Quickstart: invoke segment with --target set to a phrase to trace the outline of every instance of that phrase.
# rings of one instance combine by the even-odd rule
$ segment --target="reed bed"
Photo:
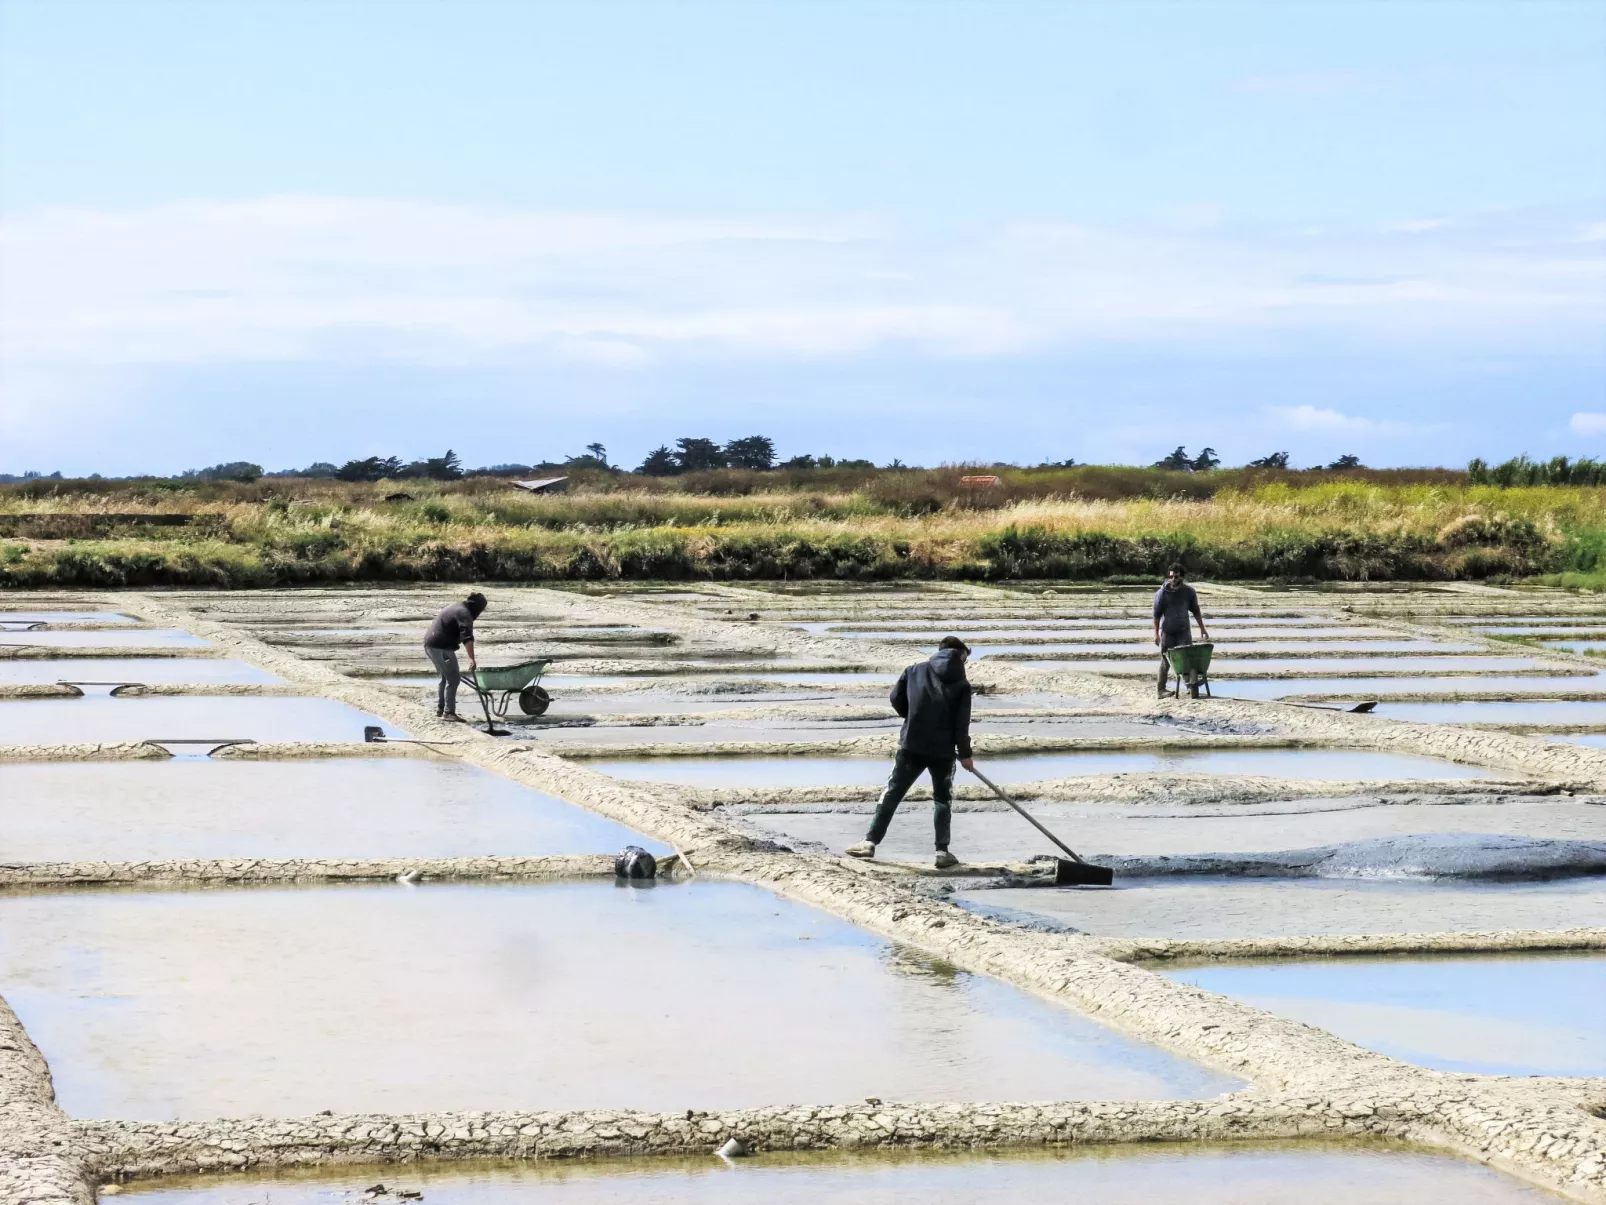
[[[0,585],[207,585],[237,587],[351,580],[847,579],[1149,579],[1177,560],[1199,576],[1246,580],[1507,580],[1543,577],[1562,584],[1593,586],[1606,564],[1606,488],[1544,486],[1505,489],[1447,480],[1249,478],[1202,495],[1094,497],[1071,492],[1043,493],[1028,472],[987,492],[950,489],[938,474],[888,473],[846,489],[820,480],[783,488],[697,492],[687,478],[626,488],[607,474],[562,496],[527,496],[494,479],[361,485],[293,480],[174,488],[170,483],[79,483],[53,492],[31,487],[0,493]]]

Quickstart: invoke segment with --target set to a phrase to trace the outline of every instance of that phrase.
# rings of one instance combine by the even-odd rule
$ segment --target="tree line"
[[[609,462],[606,446],[598,441],[585,446],[585,453],[535,464],[504,463],[466,470],[452,448],[441,456],[405,461],[395,456],[369,456],[339,463],[318,461],[304,468],[267,472],[254,462],[232,461],[183,472],[176,480],[253,482],[262,478],[319,478],[355,482],[413,479],[448,481],[477,476],[514,476],[555,471],[600,470],[617,473],[628,472]],[[686,437],[651,450],[633,473],[661,477],[719,469],[757,470],[841,468],[867,470],[878,468],[871,460],[804,454],[780,461],[774,440],[761,434],[719,442],[708,438]],[[1466,468],[1468,484],[1504,487],[1543,486],[1606,486],[1606,460],[1560,456],[1538,461],[1522,454],[1492,466],[1480,457],[1470,461]],[[1152,469],[1207,474],[1223,465],[1214,448],[1206,446],[1195,456],[1181,445],[1151,465]],[[1247,462],[1248,468],[1294,471],[1288,451],[1278,451]],[[0,473],[0,485],[62,479],[64,474],[32,471],[18,475]],[[1339,471],[1365,468],[1358,456],[1345,453],[1326,465],[1312,465],[1312,470]],[[1038,469],[1091,467],[1069,458],[1037,464]],[[879,467],[888,471],[915,468],[895,459]]]

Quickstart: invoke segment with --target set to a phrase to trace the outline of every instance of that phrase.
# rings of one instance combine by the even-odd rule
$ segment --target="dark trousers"
[[[950,841],[952,788],[957,760],[952,754],[945,757],[931,757],[900,748],[896,755],[893,768],[879,802],[867,840],[876,845],[882,842],[901,801],[921,774],[929,770],[933,784],[935,843],[936,850],[947,850]]]
[[[1161,631],[1160,660],[1158,679],[1158,691],[1162,693],[1166,690],[1170,668],[1169,661],[1165,654],[1166,650],[1177,647],[1192,645],[1191,628],[1180,632]]]

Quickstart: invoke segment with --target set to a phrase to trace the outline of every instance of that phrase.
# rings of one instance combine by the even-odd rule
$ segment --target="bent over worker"
[[[949,851],[952,790],[956,760],[968,770],[974,770],[969,730],[973,694],[964,669],[970,650],[958,637],[943,637],[935,654],[926,661],[906,667],[892,691],[889,701],[904,721],[894,764],[865,841],[846,849],[848,856],[874,858],[875,848],[884,838],[899,804],[922,772],[930,772],[933,787],[936,867],[943,870],[959,863]]]
[[[1175,563],[1168,570],[1166,582],[1156,593],[1153,604],[1154,640],[1160,651],[1160,662],[1158,678],[1158,697],[1166,696],[1169,665],[1166,650],[1192,644],[1190,616],[1197,620],[1202,638],[1208,641],[1209,635],[1202,617],[1196,590],[1185,582],[1185,570]]]
[[[456,710],[456,695],[461,676],[456,650],[460,647],[466,652],[471,672],[477,671],[473,625],[475,620],[487,607],[487,599],[480,592],[473,592],[462,602],[451,604],[441,610],[425,634],[424,645],[426,654],[440,675],[437,698],[437,716],[448,721],[462,721]]]

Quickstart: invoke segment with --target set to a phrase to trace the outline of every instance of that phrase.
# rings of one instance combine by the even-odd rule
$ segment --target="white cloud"
[[[1294,431],[1339,433],[1361,436],[1388,436],[1420,433],[1444,425],[1412,423],[1395,420],[1380,420],[1346,414],[1335,409],[1302,404],[1295,406],[1272,406],[1267,411],[1278,424]]]
[[[1002,356],[1098,342],[1211,344],[1268,333],[1344,331],[1392,342],[1554,344],[1593,338],[1606,317],[1606,252],[1576,239],[1576,223],[1543,245],[1516,246],[1461,224],[1454,234],[1402,241],[1367,231],[1104,227],[1051,224],[1001,226],[930,241],[860,221],[650,218],[537,212],[478,206],[335,198],[282,197],[232,203],[179,203],[136,210],[42,209],[0,219],[0,356],[5,366],[167,365],[270,360],[374,360],[456,365],[535,357],[637,369],[666,357],[851,357],[896,347],[929,356]]]
[[[1584,436],[1594,436],[1606,434],[1606,413],[1592,412],[1574,412],[1569,421],[1569,428],[1576,434]]]

